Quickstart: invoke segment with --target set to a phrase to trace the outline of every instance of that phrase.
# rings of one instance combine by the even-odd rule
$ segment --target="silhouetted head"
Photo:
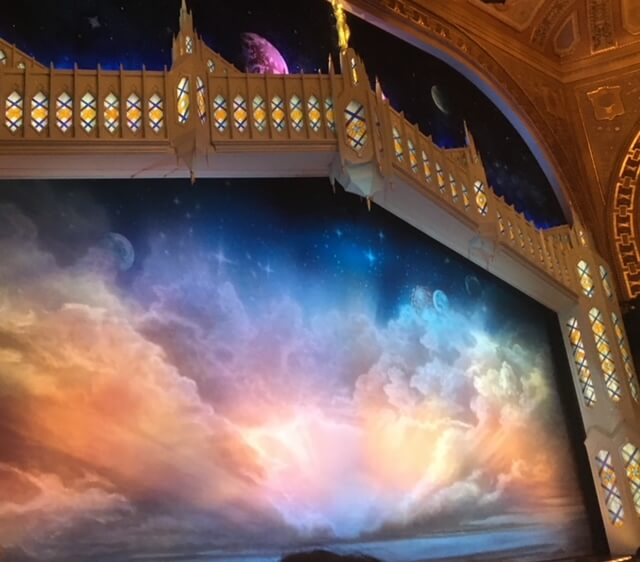
[[[360,555],[340,555],[324,550],[314,550],[312,551],[304,552],[287,555],[281,559],[281,562],[382,562],[379,560],[370,556]]]

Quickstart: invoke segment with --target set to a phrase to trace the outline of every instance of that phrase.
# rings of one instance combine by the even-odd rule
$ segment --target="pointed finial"
[[[187,11],[187,9],[186,0],[182,0],[181,3],[181,12],[186,13]]]
[[[336,20],[340,51],[344,51],[349,47],[350,29],[346,20],[346,14],[343,6],[341,0],[330,0]]]

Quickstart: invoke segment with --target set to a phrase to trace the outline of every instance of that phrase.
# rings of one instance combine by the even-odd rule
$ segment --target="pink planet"
[[[246,67],[245,71],[249,73],[266,74],[266,73],[277,74],[289,74],[288,66],[284,58],[275,46],[258,34],[252,33],[246,33],[242,34],[243,52]]]

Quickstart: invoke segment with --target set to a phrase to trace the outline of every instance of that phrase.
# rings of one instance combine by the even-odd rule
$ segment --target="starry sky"
[[[146,555],[204,556],[207,561],[276,562],[284,552],[312,545],[369,553],[389,562],[416,562],[445,554],[462,556],[470,552],[551,554],[591,548],[591,534],[574,454],[560,404],[576,402],[549,337],[559,329],[552,313],[380,208],[367,209],[360,198],[339,189],[334,195],[327,179],[199,180],[194,187],[186,180],[3,182],[0,186],[0,412],[0,545],[9,561],[52,562],[111,561]]]
[[[349,20],[352,31],[352,44],[364,60],[371,78],[378,77],[390,102],[442,146],[459,146],[464,142],[463,121],[467,121],[475,137],[493,189],[542,227],[567,223],[556,198],[544,174],[521,138],[492,103],[468,81],[441,61],[350,15]],[[0,36],[47,64],[51,61],[58,67],[70,69],[75,61],[82,67],[93,68],[99,63],[105,68],[140,68],[144,63],[149,68],[159,68],[170,63],[172,35],[177,31],[179,2],[175,0],[76,0],[69,2],[54,0],[25,0],[6,4],[0,24]],[[328,54],[336,55],[337,36],[330,6],[323,0],[294,0],[225,2],[206,0],[190,1],[197,28],[209,46],[240,68],[244,68],[241,35],[246,32],[258,33],[277,47],[286,60],[291,72],[307,72],[326,71]],[[439,92],[444,112],[436,106],[431,93],[435,85]]]

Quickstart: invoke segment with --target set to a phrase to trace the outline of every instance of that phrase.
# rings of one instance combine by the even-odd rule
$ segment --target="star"
[[[220,249],[222,248],[218,249],[217,253],[213,255],[214,260],[218,263],[218,266],[221,267],[226,264],[232,264],[233,262],[227,258],[222,249]]]
[[[98,16],[94,16],[92,17],[88,17],[87,19],[89,24],[92,29],[97,29],[101,27],[101,24]]]
[[[383,231],[379,231],[378,236],[380,240],[384,240],[385,239],[385,235]]]
[[[376,262],[376,257],[370,248],[365,254],[365,257],[371,266],[372,265]]]
[[[343,231],[339,228],[335,230],[335,233],[338,238],[341,238],[343,235]]]

